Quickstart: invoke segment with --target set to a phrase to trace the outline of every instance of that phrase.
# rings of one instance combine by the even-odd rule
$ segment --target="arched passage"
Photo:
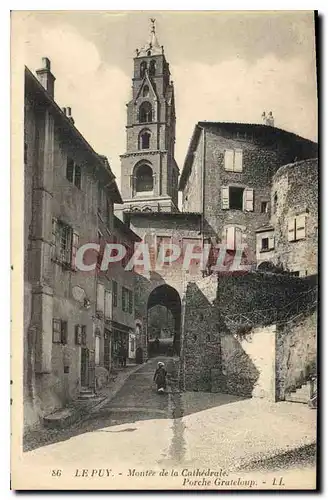
[[[152,338],[149,338],[150,351],[150,355],[155,355],[160,351],[172,352],[172,354],[180,354],[181,315],[181,301],[180,296],[176,289],[166,284],[157,287],[150,293],[147,304],[147,331],[152,334]],[[157,307],[160,310],[166,309],[166,315],[159,312],[157,335],[156,332],[156,325],[151,322],[151,315],[150,311]]]

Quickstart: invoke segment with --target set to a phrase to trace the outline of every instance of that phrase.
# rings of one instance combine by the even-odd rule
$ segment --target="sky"
[[[55,100],[61,107],[71,106],[76,126],[97,152],[107,156],[120,185],[120,155],[126,151],[126,104],[131,98],[133,60],[136,48],[143,46],[148,38],[151,17],[156,18],[156,33],[170,67],[174,83],[177,121],[176,134],[176,159],[181,170],[191,136],[196,122],[206,120],[260,123],[263,110],[273,112],[276,126],[317,141],[317,107],[314,24],[312,11],[221,12],[115,11],[15,11],[13,15],[12,36],[23,62],[33,72],[41,66],[41,57],[48,57],[51,61],[51,69],[56,78],[55,87]]]

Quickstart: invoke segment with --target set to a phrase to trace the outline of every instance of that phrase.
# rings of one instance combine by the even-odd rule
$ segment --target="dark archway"
[[[150,102],[149,101],[145,101],[140,105],[139,110],[139,122],[142,123],[148,123],[153,121],[152,108],[152,106]]]
[[[147,164],[139,164],[136,170],[135,177],[135,193],[152,192],[153,190],[153,172],[151,166]]]
[[[156,306],[164,306],[169,311],[171,316],[173,319],[173,323],[174,331],[172,337],[170,334],[166,341],[165,349],[173,354],[180,355],[181,316],[181,301],[180,296],[176,289],[166,284],[164,284],[155,288],[149,295],[147,306],[147,328],[148,324],[149,311]],[[151,349],[151,353],[155,355],[158,350],[155,345],[155,349]]]

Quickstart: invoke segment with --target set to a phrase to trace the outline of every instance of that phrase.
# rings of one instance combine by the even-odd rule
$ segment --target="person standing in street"
[[[156,384],[158,393],[164,393],[166,388],[166,380],[167,372],[165,368],[165,366],[163,362],[158,362],[157,368],[155,372],[154,377],[153,379]]]

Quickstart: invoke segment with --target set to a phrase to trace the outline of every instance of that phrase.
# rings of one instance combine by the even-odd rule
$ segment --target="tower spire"
[[[137,57],[140,57],[156,55],[162,54],[162,48],[159,44],[156,34],[156,30],[155,25],[156,19],[154,18],[150,18],[150,31],[149,38],[145,45],[137,53]]]

